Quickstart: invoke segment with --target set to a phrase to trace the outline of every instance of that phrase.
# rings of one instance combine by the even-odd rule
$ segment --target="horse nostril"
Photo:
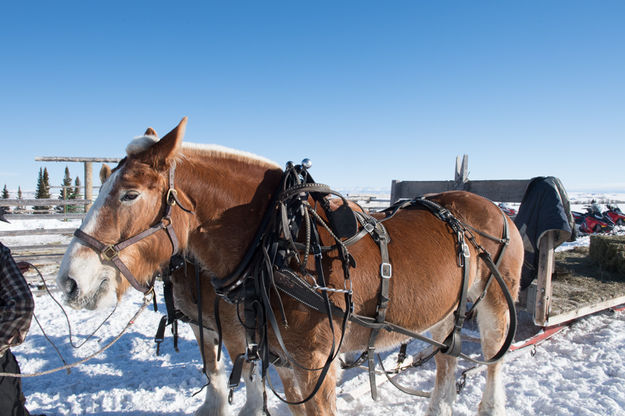
[[[78,288],[77,282],[74,279],[70,278],[67,279],[65,290],[66,288],[66,295],[70,298],[77,296]]]

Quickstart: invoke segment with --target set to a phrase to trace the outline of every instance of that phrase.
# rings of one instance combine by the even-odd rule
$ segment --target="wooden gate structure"
[[[84,166],[84,200],[90,201],[85,206],[85,211],[86,213],[91,206],[91,202],[93,199],[93,186],[92,182],[93,170],[93,163],[117,163],[122,159],[118,158],[85,157],[35,157],[35,161],[72,162],[82,162]]]
[[[554,285],[552,279],[556,267],[554,245],[556,231],[549,231],[540,239],[537,277],[531,285],[520,294],[520,306],[525,308],[533,317],[534,324],[541,327],[549,327],[561,324],[582,316],[625,303],[625,286],[615,289],[611,285],[609,293],[598,300],[594,300],[589,303],[573,306],[565,310],[554,303]],[[391,191],[391,204],[401,199],[411,199],[417,196],[432,193],[436,193],[452,190],[463,190],[475,193],[497,202],[521,203],[528,185],[532,179],[514,180],[482,180],[472,181],[468,179],[468,157],[465,153],[461,161],[457,156],[454,181],[405,181],[393,180]],[[601,285],[598,280],[596,287]]]

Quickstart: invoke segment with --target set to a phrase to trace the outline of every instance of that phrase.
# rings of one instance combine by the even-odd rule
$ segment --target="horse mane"
[[[266,166],[270,168],[281,168],[277,163],[261,156],[248,152],[237,150],[224,146],[213,144],[202,144],[186,142],[182,144],[182,151],[180,156],[184,158],[187,153],[191,153],[205,157],[216,157],[229,159],[246,162],[261,166]],[[145,135],[134,138],[126,147],[126,152],[128,156],[133,156],[145,150],[158,141],[158,137],[151,135]]]

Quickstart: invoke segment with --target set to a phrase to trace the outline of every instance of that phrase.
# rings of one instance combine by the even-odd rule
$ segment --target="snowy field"
[[[184,323],[180,328],[179,353],[174,352],[171,337],[167,337],[161,348],[161,355],[156,357],[153,337],[165,307],[159,294],[159,312],[154,312],[151,306],[142,313],[122,338],[108,350],[90,361],[71,370],[22,380],[30,413],[52,415],[180,415],[193,414],[203,401],[204,392],[197,394],[205,380],[201,372],[201,359],[191,330]],[[605,311],[580,320],[537,347],[534,356],[528,348],[508,356],[504,368],[508,415],[625,415],[625,312]],[[61,310],[48,295],[36,295],[36,315],[47,335],[56,345],[67,362],[74,362],[91,354],[118,334],[142,304],[142,295],[130,290],[117,307],[111,319],[80,349],[73,349],[67,339],[68,328]],[[428,400],[405,395],[387,383],[379,389],[380,401],[372,402],[368,389],[368,378],[364,370],[356,369],[344,372],[337,388],[339,413],[347,415],[367,415],[392,414],[396,416],[424,414]],[[35,373],[63,365],[54,348],[50,346],[34,319],[25,344],[13,349],[25,374]],[[483,372],[470,376],[455,405],[455,415],[471,415],[476,413],[485,379]],[[76,344],[82,342],[109,314],[111,310],[98,312],[69,310],[69,315]],[[430,390],[433,384],[434,366],[433,361],[417,370],[412,370],[400,376],[400,383],[417,389]],[[10,224],[0,223],[0,230],[35,228],[64,228],[79,225],[73,222],[22,220]],[[578,210],[592,199],[625,201],[625,194],[573,194],[570,199],[579,203],[572,208]],[[69,241],[65,236],[46,236],[28,240],[23,237],[2,238],[6,246]],[[269,392],[269,408],[272,415],[289,415],[288,408]],[[236,414],[244,402],[244,387],[240,387],[234,394],[232,413]],[[396,352],[384,355],[386,368],[395,366]],[[588,237],[583,237],[574,243],[567,243],[562,249],[588,244]],[[41,270],[48,278],[55,273],[54,266]],[[457,374],[472,365],[460,360]],[[414,353],[423,347],[414,341],[408,349]],[[226,355],[227,371],[232,367]],[[465,346],[470,350],[476,347],[469,343]]]

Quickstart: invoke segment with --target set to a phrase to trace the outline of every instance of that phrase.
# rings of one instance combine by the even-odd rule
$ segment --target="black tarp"
[[[575,241],[574,223],[570,210],[570,203],[564,187],[558,178],[550,176],[548,177],[537,177],[532,179],[525,192],[517,215],[514,221],[523,238],[525,253],[521,282],[521,289],[526,288],[536,278],[538,265],[538,249],[542,237],[549,231],[554,230],[555,234],[554,248],[568,240]]]

